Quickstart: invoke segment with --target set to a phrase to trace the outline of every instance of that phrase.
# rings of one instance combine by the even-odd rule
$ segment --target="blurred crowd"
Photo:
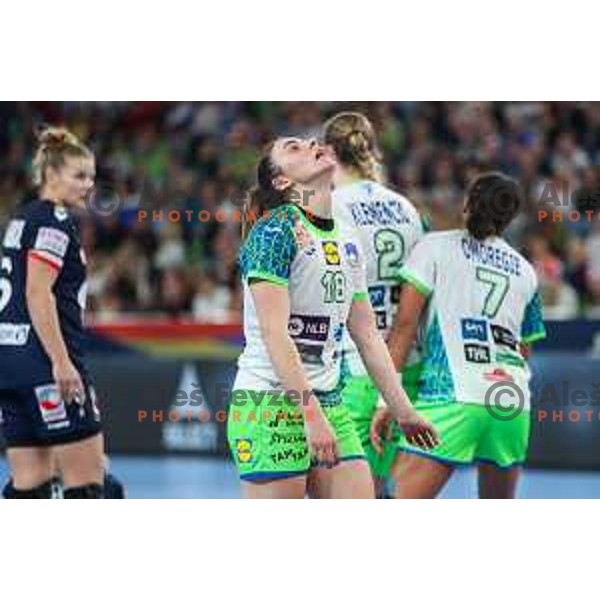
[[[461,226],[463,196],[466,182],[479,170],[498,169],[517,177],[525,192],[524,209],[508,233],[511,242],[528,256],[538,273],[548,319],[600,318],[600,211],[585,212],[577,197],[578,190],[600,190],[600,103],[500,102],[384,102],[362,103],[316,102],[156,102],[46,103],[0,103],[0,231],[16,204],[36,195],[30,184],[30,167],[36,129],[44,123],[65,124],[91,146],[96,153],[98,194],[123,199],[124,209],[109,217],[88,215],[82,218],[82,238],[88,254],[90,309],[98,319],[115,319],[125,313],[156,313],[216,322],[240,319],[241,295],[236,263],[240,226],[232,219],[170,222],[165,211],[232,211],[231,198],[239,198],[252,183],[260,147],[279,134],[318,136],[323,120],[342,109],[365,111],[377,129],[389,184],[408,196],[431,221],[434,230]],[[165,209],[162,220],[138,219],[139,202],[150,211]],[[543,201],[548,208],[546,219],[539,218]]]

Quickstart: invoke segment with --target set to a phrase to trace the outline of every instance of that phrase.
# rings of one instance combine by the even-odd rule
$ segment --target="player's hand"
[[[431,423],[417,413],[412,407],[406,414],[397,419],[398,424],[405,436],[409,444],[413,445],[425,450],[434,449],[440,442],[438,433]]]
[[[334,466],[338,463],[338,447],[336,438],[332,428],[328,421],[319,408],[307,411],[305,422],[305,426],[306,436],[312,463],[318,466],[324,466],[330,468]]]
[[[370,434],[370,439],[373,446],[379,455],[383,453],[383,440],[390,440],[392,436],[393,432],[392,426],[393,422],[393,416],[387,407],[381,407],[376,410],[371,421]]]
[[[55,382],[58,387],[61,398],[68,404],[74,401],[81,404],[84,400],[84,388],[82,380],[79,373],[70,360],[62,362],[53,363],[53,377]]]

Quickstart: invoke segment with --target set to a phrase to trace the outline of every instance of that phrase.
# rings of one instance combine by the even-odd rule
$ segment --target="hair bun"
[[[78,145],[79,141],[75,135],[66,129],[61,127],[55,127],[49,126],[40,130],[37,136],[38,138],[39,145],[46,148],[56,148],[54,149],[64,148],[65,146]]]
[[[360,153],[368,152],[368,142],[365,136],[363,131],[358,130],[354,130],[350,132],[348,137],[348,141],[351,147],[356,151]]]

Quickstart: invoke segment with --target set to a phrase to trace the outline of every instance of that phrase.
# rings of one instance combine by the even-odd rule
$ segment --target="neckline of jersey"
[[[337,222],[332,218],[325,218],[314,215],[309,216],[307,212],[301,207],[296,204],[292,204],[298,210],[305,225],[320,237],[328,237],[337,236],[338,230]]]

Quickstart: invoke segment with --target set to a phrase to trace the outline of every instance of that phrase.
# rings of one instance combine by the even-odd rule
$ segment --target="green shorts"
[[[508,468],[522,463],[526,460],[529,440],[530,424],[530,411],[523,411],[510,421],[498,420],[492,416],[484,405],[477,404],[428,402],[419,399],[415,404],[415,408],[436,427],[441,439],[440,445],[432,451],[423,451],[402,441],[399,445],[400,450],[421,455],[450,464],[465,465],[477,462],[488,462],[502,468]]]
[[[343,400],[351,415],[374,477],[384,479],[388,477],[396,456],[398,448],[402,435],[398,428],[394,426],[392,438],[384,442],[382,455],[377,452],[370,441],[370,429],[373,416],[376,409],[379,392],[369,376],[358,376],[349,378],[342,392]],[[412,402],[416,398],[420,371],[420,364],[406,369],[403,373],[403,387]]]
[[[312,466],[305,434],[302,409],[289,406],[280,407],[267,396],[262,403],[258,404],[249,399],[243,406],[230,405],[227,432],[229,445],[241,479],[251,481],[257,481],[263,479],[279,479],[306,474]],[[340,460],[365,459],[365,454],[348,409],[342,404],[340,392],[330,392],[323,394],[316,392],[325,415],[333,429],[337,440]],[[243,390],[233,390],[238,394]]]

